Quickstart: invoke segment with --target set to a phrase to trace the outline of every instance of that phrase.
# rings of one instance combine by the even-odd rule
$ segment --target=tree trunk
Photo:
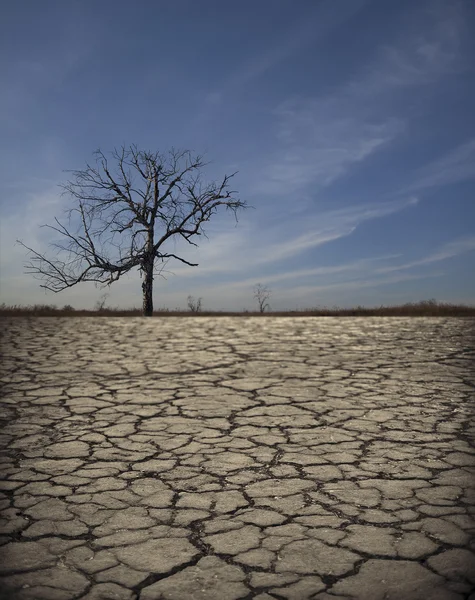
[[[143,264],[143,281],[142,285],[143,295],[143,316],[153,316],[153,258]]]

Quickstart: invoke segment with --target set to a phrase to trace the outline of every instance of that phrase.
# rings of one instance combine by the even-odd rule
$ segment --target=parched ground
[[[475,320],[450,318],[189,318],[15,318],[2,320],[2,458],[0,567],[4,598],[59,600],[189,600],[285,599],[444,600],[475,599],[475,449]]]

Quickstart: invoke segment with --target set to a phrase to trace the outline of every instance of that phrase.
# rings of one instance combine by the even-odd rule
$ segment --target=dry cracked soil
[[[475,600],[475,470],[474,429],[475,379],[475,319],[449,318],[21,318],[2,319],[1,524],[0,553],[1,597],[25,600],[306,600]]]

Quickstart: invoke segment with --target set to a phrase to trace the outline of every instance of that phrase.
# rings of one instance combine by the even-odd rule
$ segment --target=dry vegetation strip
[[[240,317],[259,316],[263,317],[282,316],[334,316],[338,317],[349,316],[404,316],[431,317],[435,316],[448,317],[475,317],[475,306],[441,303],[431,300],[395,306],[382,306],[375,308],[367,308],[360,306],[351,309],[339,308],[316,307],[297,311],[283,311],[257,312],[245,311],[239,312],[217,311],[190,311],[162,309],[155,310],[153,316],[167,317],[194,316],[231,316]],[[142,316],[142,310],[135,308],[130,309],[108,308],[103,307],[97,310],[75,310],[70,304],[59,309],[54,305],[34,305],[24,306],[18,305],[8,306],[3,303],[0,307],[0,316],[75,316],[130,317]]]

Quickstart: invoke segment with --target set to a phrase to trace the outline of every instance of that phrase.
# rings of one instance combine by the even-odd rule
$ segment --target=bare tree
[[[95,310],[99,312],[101,312],[105,310],[105,304],[107,299],[109,295],[109,293],[106,293],[102,295],[101,299],[96,302],[95,306]]]
[[[196,302],[193,296],[189,295],[187,299],[187,305],[191,312],[195,312],[196,313],[201,311],[201,302],[202,298],[199,298]]]
[[[270,296],[271,292],[267,287],[259,283],[254,288],[254,297],[258,300],[260,313],[263,313],[266,308],[270,308],[269,304],[266,302]]]
[[[73,179],[60,187],[77,202],[78,206],[68,211],[70,229],[72,218],[76,216],[77,232],[73,234],[55,218],[56,226],[44,225],[65,237],[64,245],[52,243],[59,253],[68,253],[64,259],[47,258],[19,241],[33,256],[26,266],[27,272],[44,281],[43,288],[58,292],[82,282],[90,281],[108,286],[137,266],[143,279],[143,314],[150,317],[153,313],[153,283],[157,262],[163,263],[172,258],[190,266],[199,266],[172,253],[162,251],[163,245],[174,236],[180,236],[192,245],[197,246],[190,238],[204,234],[202,227],[221,206],[232,210],[237,221],[236,210],[248,207],[245,202],[234,197],[235,192],[228,189],[230,180],[235,174],[225,176],[220,183],[203,184],[201,170],[206,165],[201,155],[194,156],[188,151],[171,150],[165,157],[157,152],[140,151],[134,145],[111,152],[116,168],[112,170],[105,155],[99,150],[95,152],[96,166],[87,165],[84,171],[71,171]],[[158,272],[162,277],[163,266]]]

